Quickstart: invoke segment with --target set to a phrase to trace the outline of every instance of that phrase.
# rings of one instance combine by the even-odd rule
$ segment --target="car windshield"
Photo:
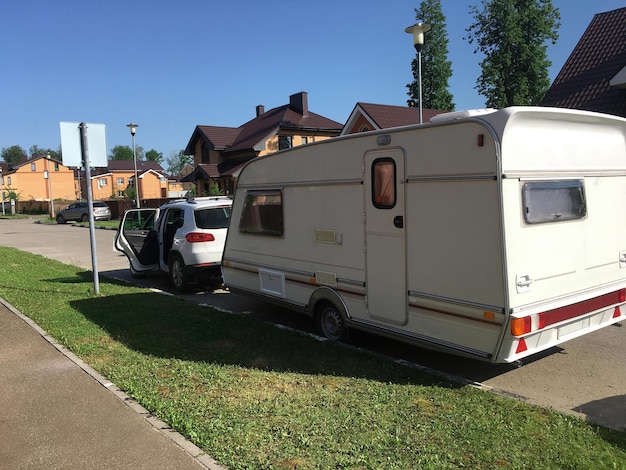
[[[107,205],[103,202],[94,202],[93,205],[95,207],[107,207]]]
[[[219,207],[196,210],[194,214],[197,227],[203,229],[213,229],[228,228],[229,219],[231,214],[231,206],[225,206],[223,207]]]

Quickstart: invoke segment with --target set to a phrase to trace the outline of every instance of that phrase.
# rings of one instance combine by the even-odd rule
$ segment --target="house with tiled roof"
[[[626,7],[595,15],[543,99],[540,105],[594,111],[626,117]]]
[[[386,105],[358,102],[351,113],[342,130],[341,135],[377,130],[416,124],[420,123],[419,116],[419,108],[415,107]],[[434,116],[446,112],[442,110],[426,109],[422,109],[422,122],[428,122]]]
[[[95,200],[125,197],[127,187],[134,187],[135,173],[135,160],[109,160],[107,168],[96,168],[91,171],[91,183],[93,199]],[[139,200],[168,198],[168,178],[160,164],[155,161],[137,160],[137,172]],[[86,187],[84,183],[84,171],[82,171],[82,179],[81,190],[84,198],[86,195]]]
[[[264,105],[256,106],[256,117],[236,128],[230,127],[197,125],[185,150],[185,154],[194,156],[194,170],[180,180],[184,182],[195,182],[198,195],[209,193],[212,184],[216,184],[223,194],[232,194],[234,190],[234,180],[242,166],[251,159],[281,150],[334,137],[341,133],[342,124],[310,111],[308,105],[308,95],[305,91],[290,96],[288,104],[265,111]]]
[[[56,199],[74,199],[76,192],[74,181],[74,171],[61,162],[46,155],[34,155],[29,159],[25,157],[18,164],[10,166],[4,165],[0,173],[0,201],[8,201],[12,193],[16,194],[20,200],[29,201],[46,201],[51,208],[51,215],[54,216],[52,201]]]

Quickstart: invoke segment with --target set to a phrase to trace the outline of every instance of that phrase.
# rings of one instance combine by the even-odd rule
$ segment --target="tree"
[[[134,158],[133,150],[128,146],[118,145],[112,148],[110,158],[113,160],[133,160]]]
[[[163,159],[163,154],[159,152],[158,152],[154,149],[152,149],[145,153],[145,156],[146,160],[150,161],[154,161],[160,164],[162,164],[161,163]]]
[[[553,44],[557,42],[560,16],[559,11],[552,4],[551,0],[483,0],[481,12],[476,5],[471,7],[470,12],[476,21],[466,30],[469,35],[465,38],[471,44],[476,43],[475,53],[481,52],[486,57],[481,61],[482,73],[478,79],[476,88],[480,94],[487,98],[486,105],[490,107],[499,108],[515,105],[536,105],[541,101],[550,85],[548,70],[551,64],[547,57],[546,41],[551,40]]]
[[[19,164],[23,157],[26,157],[26,153],[24,149],[17,145],[15,145],[8,148],[3,148],[1,154],[3,160],[10,166],[14,166]]]
[[[123,145],[116,145],[111,151],[109,158],[113,160],[133,160],[134,158],[133,150],[131,147]],[[137,156],[137,160],[142,160],[144,155],[143,148],[140,146],[136,146],[135,151]]]
[[[185,155],[184,151],[180,150],[178,153],[172,152],[166,160],[166,169],[169,174],[174,175],[179,175],[182,171],[186,164],[193,163],[193,156]]]
[[[423,0],[420,5],[419,9],[415,9],[416,19],[424,23],[431,25],[432,29],[425,34],[424,46],[422,50],[422,107],[426,108],[453,111],[455,107],[452,94],[448,90],[449,86],[448,82],[452,74],[451,62],[447,60],[448,52],[448,40],[446,26],[446,19],[442,11],[440,0]],[[414,81],[407,85],[409,98],[407,102],[410,107],[419,107],[419,85],[418,60],[417,55],[412,62],[412,68]]]
[[[31,158],[38,155],[49,155],[53,159],[61,161],[62,159],[61,151],[55,151],[49,148],[46,149],[38,147],[37,145],[32,145],[29,151]]]

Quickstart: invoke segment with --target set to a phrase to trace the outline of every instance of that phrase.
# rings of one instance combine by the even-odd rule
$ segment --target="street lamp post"
[[[44,179],[48,180],[49,191],[50,201],[50,208],[51,218],[54,219],[55,217],[55,212],[53,198],[52,189],[52,185],[50,167],[50,158],[51,158],[50,154],[47,154],[47,168],[48,168],[44,173]]]
[[[418,54],[418,73],[419,95],[419,123],[423,123],[422,108],[422,83],[421,60],[421,52],[424,45],[424,33],[431,30],[431,25],[419,22],[406,28],[405,32],[413,35],[414,47]]]
[[[130,129],[131,134],[132,138],[133,154],[134,166],[134,182],[136,197],[136,208],[138,209],[140,208],[139,191],[139,186],[137,166],[136,150],[135,141],[135,137],[136,129],[139,125],[134,123],[126,124]]]

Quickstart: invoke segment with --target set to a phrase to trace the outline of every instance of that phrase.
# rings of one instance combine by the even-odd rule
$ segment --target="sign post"
[[[85,169],[89,219],[89,227],[92,263],[92,270],[94,278],[94,294],[100,294],[99,281],[99,275],[97,265],[97,256],[93,208],[93,201],[90,170],[90,166],[106,166],[106,154],[105,129],[103,124],[94,124],[61,122],[61,142],[63,157],[63,164],[67,166],[75,166],[80,169],[81,164]],[[87,133],[87,128],[93,128],[91,134]]]

